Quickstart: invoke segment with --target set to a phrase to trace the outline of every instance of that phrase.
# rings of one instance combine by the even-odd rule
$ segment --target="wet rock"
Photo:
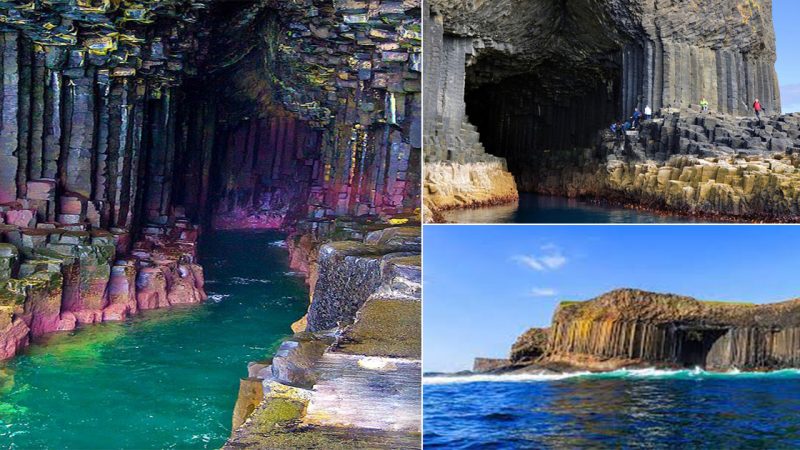
[[[499,369],[505,368],[511,365],[512,361],[508,359],[484,358],[475,358],[473,366],[473,372],[488,372]]]
[[[549,336],[547,328],[532,328],[517,338],[511,349],[510,356],[510,361],[517,363],[528,361],[533,361],[544,355],[546,351]]]

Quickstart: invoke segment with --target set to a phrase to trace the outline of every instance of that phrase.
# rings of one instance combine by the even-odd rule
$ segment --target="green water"
[[[277,244],[284,236],[274,232],[260,233],[226,232],[205,235],[200,248],[200,260],[206,271],[207,291],[212,298],[205,304],[148,312],[123,323],[110,323],[86,327],[74,332],[53,334],[20,356],[0,367],[0,448],[219,448],[230,433],[231,415],[238,390],[239,378],[246,376],[246,362],[269,356],[283,338],[291,333],[290,324],[302,315],[307,306],[307,291],[302,278],[289,272],[287,252]]]

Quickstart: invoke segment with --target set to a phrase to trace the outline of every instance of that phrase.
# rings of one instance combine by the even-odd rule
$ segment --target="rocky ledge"
[[[420,448],[420,423],[421,243],[419,227],[395,227],[373,222],[339,220],[302,222],[288,240],[293,268],[305,272],[311,289],[311,302],[307,317],[292,326],[298,333],[282,343],[270,360],[249,363],[247,378],[242,379],[233,417],[233,434],[224,448]],[[396,222],[408,221],[399,217]]]
[[[800,116],[793,114],[766,118],[762,121],[719,114],[703,114],[696,110],[688,109],[680,111],[667,111],[664,117],[644,123],[639,131],[628,132],[623,141],[616,139],[610,131],[600,133],[597,148],[558,153],[538,159],[526,176],[518,179],[520,189],[547,194],[594,199],[679,214],[721,216],[734,220],[796,221],[800,212],[800,157]]]
[[[583,370],[613,370],[625,367],[659,367],[670,368],[699,367],[709,370],[770,370],[795,367],[800,363],[800,300],[796,299],[778,303],[761,305],[714,301],[702,301],[689,297],[630,289],[619,289],[584,302],[562,302],[556,311],[550,329],[531,329],[514,344],[508,364],[490,367],[494,371]]]
[[[0,206],[0,360],[13,357],[35,339],[50,332],[76,329],[78,325],[121,320],[141,310],[167,307],[178,304],[197,303],[206,299],[202,267],[195,263],[198,230],[184,218],[178,216],[165,225],[148,225],[141,230],[141,239],[132,245],[129,231],[121,229],[106,230],[94,227],[83,220],[86,203],[78,196],[61,196],[62,210],[75,207],[75,223],[37,222],[35,209],[24,208],[20,204]]]

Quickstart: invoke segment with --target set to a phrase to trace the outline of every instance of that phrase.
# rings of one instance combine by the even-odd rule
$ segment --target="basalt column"
[[[604,180],[575,189],[563,188],[595,173],[606,161],[607,152],[598,149],[598,133],[617,120],[624,121],[648,106],[658,115],[695,108],[704,97],[715,114],[746,115],[757,97],[770,113],[780,113],[780,98],[774,64],[776,59],[771,0],[721,0],[670,4],[627,0],[529,1],[522,7],[509,1],[467,3],[444,0],[435,0],[430,3],[428,95],[426,106],[430,146],[426,156],[431,168],[448,167],[453,174],[473,161],[485,160],[483,151],[506,160],[520,190],[565,195],[602,186]],[[480,203],[482,178],[474,175],[459,178],[466,186],[458,190],[449,189],[445,178],[431,174],[425,182],[433,200],[451,194],[460,200],[448,203],[456,206]],[[464,125],[467,114],[472,125]],[[479,135],[482,146],[474,145]]]
[[[220,228],[281,228],[300,218],[348,215],[391,216],[415,211],[420,201],[418,188],[421,139],[421,39],[419,4],[373,1],[307,8],[276,2],[245,14],[235,14],[219,24],[219,39],[208,62],[208,82],[200,88],[215,103],[218,122],[214,131],[213,161],[210,171],[210,190],[219,194],[210,201],[211,224]]]

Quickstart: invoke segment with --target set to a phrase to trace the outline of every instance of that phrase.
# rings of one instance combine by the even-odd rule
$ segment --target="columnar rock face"
[[[141,240],[131,247],[126,231],[87,230],[87,225],[56,226],[48,223],[34,223],[23,226],[7,224],[0,226],[0,235],[6,243],[0,243],[0,352],[0,359],[12,357],[33,339],[53,331],[72,330],[78,325],[122,320],[140,310],[165,307],[177,304],[196,303],[205,300],[203,270],[195,261],[196,229],[184,218],[169,227],[153,227],[143,230]],[[19,210],[5,210],[5,218]]]
[[[225,448],[420,448],[420,386],[421,296],[420,229],[416,227],[391,227],[378,223],[332,223],[316,222],[305,227],[312,235],[312,239],[290,238],[289,246],[299,244],[292,252],[292,259],[300,267],[310,267],[308,274],[317,273],[306,331],[300,332],[282,343],[270,361],[250,363],[247,379],[242,380],[233,421],[233,433]],[[311,255],[307,242],[317,242],[318,254],[314,262],[299,263],[300,255]],[[345,238],[352,240],[328,242],[331,238]]]
[[[430,213],[445,209],[507,203],[519,199],[513,176],[508,172],[505,159],[488,154],[481,143],[479,134],[466,115],[464,97],[467,57],[474,52],[472,39],[445,35],[441,15],[430,12],[430,5],[425,5],[426,49],[424,57],[428,75],[425,79],[426,100],[425,105],[425,156],[426,160],[424,176],[425,204]]]
[[[0,243],[7,244],[0,279],[7,316],[4,357],[13,354],[30,336],[83,323],[118,320],[137,310],[202,301],[202,270],[194,263],[198,224],[221,228],[290,228],[298,219],[345,215],[389,218],[413,212],[419,205],[419,167],[421,140],[421,28],[419,2],[359,1],[269,1],[253,4],[206,1],[177,0],[143,5],[114,2],[0,4],[0,115]]]
[[[712,215],[754,220],[795,221],[800,213],[800,176],[797,155],[800,144],[800,118],[795,115],[774,117],[760,121],[692,110],[665,113],[663,118],[645,122],[638,132],[630,132],[621,140],[608,131],[600,133],[595,148],[556,152],[541,158],[528,168],[525,176],[518,179],[519,185],[529,191],[565,196],[607,200],[679,213]]]
[[[712,111],[728,115],[747,115],[755,98],[759,98],[770,114],[780,113],[780,97],[774,63],[776,59],[771,0],[729,0],[673,2],[614,0],[583,0],[573,1],[533,0],[520,4],[512,2],[468,2],[453,0],[431,1],[433,36],[443,35],[443,40],[432,47],[441,66],[429,66],[430,93],[426,108],[430,121],[426,138],[435,143],[425,157],[434,162],[476,160],[457,140],[458,130],[467,115],[480,133],[480,140],[491,155],[504,158],[517,181],[531,177],[530,169],[559,153],[594,147],[597,130],[607,128],[613,121],[629,117],[637,106],[641,111],[648,105],[656,112],[670,108],[684,110],[706,98]],[[520,190],[529,190],[525,184],[519,183]]]
[[[687,297],[624,289],[610,292],[590,301],[562,303],[555,313],[545,356],[538,362],[571,364],[575,366],[605,369],[627,366],[653,365],[675,367],[700,367],[717,370],[725,370],[734,368],[757,370],[796,367],[800,358],[800,348],[797,344],[800,331],[800,301],[794,300],[773,304],[759,305],[719,302],[706,302]]]
[[[391,215],[414,211],[419,205],[419,171],[421,140],[421,20],[418,1],[331,1],[271,2],[242,11],[227,22],[209,65],[208,81],[213,88],[218,118],[225,118],[217,125],[218,144],[227,148],[225,154],[212,162],[220,169],[213,189],[221,196],[214,206],[213,222],[220,227],[277,227],[285,220],[330,215]]]

